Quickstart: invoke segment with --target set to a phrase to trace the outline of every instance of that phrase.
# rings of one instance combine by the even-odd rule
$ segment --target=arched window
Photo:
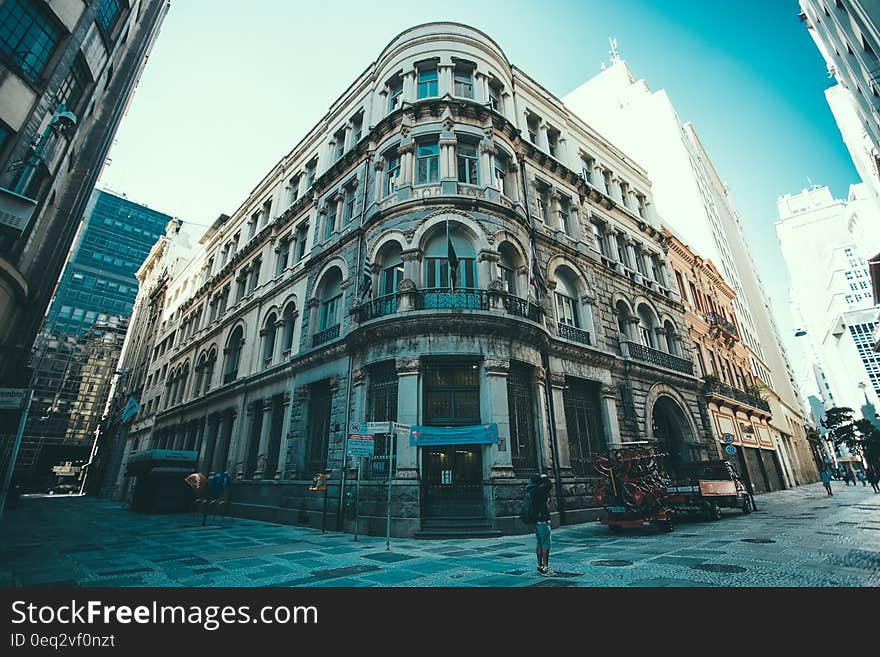
[[[554,293],[557,316],[559,323],[580,328],[581,324],[579,308],[577,297],[577,289],[572,276],[567,270],[560,267],[556,272],[557,285]]]
[[[338,267],[332,267],[324,276],[320,284],[317,296],[318,300],[317,317],[312,320],[316,322],[315,332],[313,338],[313,345],[315,346],[339,337],[342,314],[342,273]]]
[[[653,311],[647,304],[643,303],[637,307],[639,339],[644,346],[658,349],[656,331],[657,321]]]
[[[678,345],[677,335],[675,327],[671,321],[667,320],[664,324],[666,347],[666,351],[671,354],[676,356],[680,356]]]
[[[400,244],[395,241],[386,245],[381,249],[378,260],[381,268],[378,289],[379,296],[392,295],[396,293],[398,286],[403,279],[404,275],[404,270]]]
[[[521,259],[515,248],[508,242],[503,242],[498,249],[500,257],[498,266],[501,280],[505,283],[506,290],[509,294],[517,296],[525,296],[525,291],[518,290],[517,277],[517,270],[521,265]]]
[[[296,307],[295,303],[289,303],[284,310],[282,317],[283,322],[282,345],[282,351],[285,356],[292,350],[293,343],[296,313]]]
[[[180,371],[179,376],[179,384],[177,402],[180,403],[185,399],[185,393],[188,381],[189,369],[189,363],[186,363]]]
[[[238,377],[238,373],[240,362],[241,351],[243,340],[243,330],[241,326],[237,326],[232,332],[227,343],[223,382],[225,384],[233,381]]]
[[[207,354],[203,352],[199,359],[195,368],[194,384],[192,392],[192,396],[195,398],[200,396],[205,376],[205,371],[207,367]]]
[[[271,363],[274,353],[276,338],[276,326],[277,316],[273,311],[266,319],[263,331],[263,359],[265,366]]]
[[[632,339],[630,326],[632,322],[632,317],[629,308],[625,302],[619,299],[616,304],[618,329],[619,333],[627,339]]]
[[[457,226],[449,224],[448,237],[445,224],[437,228],[425,248],[425,286],[430,289],[465,288],[474,289],[478,287],[475,249],[463,230]],[[458,265],[456,270],[450,269],[450,256],[454,256]]]
[[[213,377],[213,373],[217,358],[217,350],[212,348],[211,352],[209,353],[207,361],[204,382],[204,393],[207,393],[210,389]]]

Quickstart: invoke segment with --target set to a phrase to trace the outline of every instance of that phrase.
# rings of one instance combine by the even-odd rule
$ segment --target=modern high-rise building
[[[31,360],[33,400],[16,468],[19,478],[42,486],[46,474],[58,460],[74,460],[88,457],[104,407],[138,288],[138,281],[135,275],[156,241],[163,235],[172,217],[106,191],[95,190],[86,209],[86,214],[35,344]]]
[[[880,408],[880,354],[874,351],[872,335],[875,327],[877,308],[873,299],[868,259],[880,249],[880,210],[869,187],[863,183],[851,186],[847,200],[834,199],[828,187],[818,187],[778,198],[777,236],[791,279],[790,294],[793,313],[800,321],[800,339],[807,343],[805,353],[808,359],[815,361],[816,386],[826,408],[841,406],[852,408],[857,414],[866,401]]]
[[[880,166],[880,60],[880,2],[876,0],[800,0],[801,16],[826,63],[830,73],[847,93],[837,92],[837,98],[828,98],[840,125],[839,111],[855,113],[860,132],[864,133],[870,150],[864,154],[871,162],[873,173],[866,177],[866,172],[859,168],[864,183],[876,177]],[[860,135],[846,140],[858,168],[863,149],[862,139]],[[842,108],[845,103],[851,108]]]
[[[651,181],[657,212],[665,225],[670,227],[694,250],[712,262],[735,293],[732,301],[742,342],[748,350],[751,371],[765,386],[773,414],[770,424],[775,442],[788,451],[788,459],[793,465],[795,483],[804,483],[817,477],[815,464],[805,438],[808,419],[762,283],[750,255],[738,214],[727,188],[718,174],[692,124],[683,122],[665,91],[652,91],[644,81],[636,78],[627,64],[614,51],[610,66],[563,98],[564,104],[647,169]]]
[[[31,348],[120,121],[136,85],[170,4],[165,0],[0,0],[0,381],[4,386],[26,387],[31,376],[27,368]]]

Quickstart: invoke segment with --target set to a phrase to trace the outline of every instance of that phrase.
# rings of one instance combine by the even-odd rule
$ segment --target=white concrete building
[[[563,98],[563,102],[646,168],[652,181],[656,208],[664,223],[686,239],[690,247],[715,263],[723,277],[735,291],[734,308],[744,344],[749,348],[752,373],[765,384],[773,412],[774,440],[788,447],[788,460],[801,466],[793,468],[796,473],[813,471],[812,458],[804,441],[805,427],[809,422],[762,283],[752,260],[737,212],[726,187],[716,171],[693,126],[682,122],[665,90],[652,91],[645,82],[635,77],[626,62],[615,55],[610,66]],[[794,476],[790,484],[803,483],[813,475]]]
[[[817,360],[815,369],[818,390],[826,407],[847,405],[858,414],[866,399],[877,407],[880,393],[880,355],[873,351],[873,333],[877,311],[874,303],[867,260],[880,249],[880,211],[869,188],[864,183],[851,186],[847,200],[834,199],[828,187],[819,187],[779,198],[776,232],[791,278],[791,301],[794,315],[802,321],[807,357]]]

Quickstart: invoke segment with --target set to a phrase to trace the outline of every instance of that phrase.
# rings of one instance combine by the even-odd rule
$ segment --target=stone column
[[[550,372],[550,381],[554,413],[556,426],[556,432],[560,472],[571,471],[569,440],[566,421],[564,396],[565,382],[565,375],[560,372]]]
[[[416,98],[415,71],[410,71],[402,76],[402,94],[401,99],[406,102],[412,103]]]
[[[233,438],[237,429],[240,438],[241,430],[240,426],[243,422],[244,416],[239,414],[234,411],[230,411],[224,419],[224,429],[219,456],[222,461],[222,466],[231,476],[235,474],[237,469],[237,465],[235,447]]]
[[[538,142],[537,146],[546,152],[549,152],[549,147],[548,128],[546,124],[542,121],[539,126],[538,135]]]
[[[379,201],[384,200],[384,178],[385,160],[382,156],[375,158],[373,165],[375,172],[374,200]]]
[[[351,417],[353,421],[365,421],[367,418],[367,401],[366,370],[362,368],[352,369],[352,398],[353,408]]]
[[[561,220],[561,200],[558,191],[554,188],[550,194],[550,207],[549,212],[551,222],[549,226],[552,230],[565,233],[565,228]]]
[[[403,278],[411,280],[417,287],[421,287],[421,274],[420,259],[421,253],[418,248],[414,248],[405,250],[401,252],[401,258],[403,262],[404,270]]]
[[[280,445],[280,452],[278,458],[277,471],[275,477],[277,479],[282,479],[286,478],[288,474],[287,467],[289,447],[289,440],[291,417],[291,399],[290,392],[286,391],[283,396],[282,407],[283,416]]]
[[[489,100],[489,94],[488,77],[480,72],[476,72],[474,76],[475,85],[474,86],[474,100],[479,103],[484,104],[488,104]]]
[[[441,138],[438,143],[440,151],[439,164],[440,162],[439,171],[442,193],[447,194],[453,194],[457,193],[458,189],[456,165],[456,157],[457,139],[453,138]]]
[[[491,187],[500,191],[500,181],[496,182],[492,166],[492,157],[495,153],[495,147],[490,138],[484,138],[479,145],[479,177],[478,184],[483,188]]]
[[[601,389],[602,413],[603,431],[607,446],[618,445],[621,443],[620,429],[617,412],[615,386],[612,384],[602,384]]]
[[[442,97],[447,94],[452,95],[453,93],[453,74],[454,66],[450,64],[442,64],[438,64],[438,96]]]
[[[215,424],[215,430],[213,442],[213,447],[212,462],[210,470],[213,472],[221,472],[226,470],[226,465],[229,446],[226,431],[230,423],[229,411],[217,414]]]
[[[397,151],[400,158],[400,172],[398,176],[396,185],[398,200],[405,200],[410,198],[415,177],[414,166],[415,168],[414,157],[415,144],[411,137],[404,140],[398,148]]]
[[[538,468],[548,473],[552,473],[552,445],[550,429],[550,420],[547,408],[547,399],[545,369],[540,366],[535,366],[535,373],[536,393],[538,396],[537,403],[538,411],[536,419],[536,426],[539,432],[540,444],[540,448]]]
[[[320,303],[316,296],[311,298],[307,302],[308,321],[309,319],[307,342],[305,346],[307,350],[312,347],[315,334],[319,332],[319,307]]]
[[[500,254],[496,251],[482,250],[477,253],[478,273],[477,287],[487,287],[490,282],[498,279],[497,264],[500,260]]]
[[[499,441],[496,445],[490,445],[486,451],[490,465],[490,478],[510,478],[514,477],[510,439],[511,439],[507,384],[509,369],[509,360],[499,358],[487,357],[484,363],[486,380],[483,404],[485,413],[480,413],[488,418],[489,422],[498,423]]]
[[[410,425],[419,424],[418,409],[421,405],[419,401],[420,358],[416,357],[396,358],[396,367],[398,375],[398,422]],[[418,455],[418,448],[410,445],[410,437],[406,435],[397,435],[397,466],[395,478],[400,479],[418,479],[417,459]]]
[[[207,474],[212,470],[214,450],[216,442],[216,432],[217,418],[213,415],[209,415],[205,420],[204,433],[200,451],[199,462],[199,471]]]
[[[253,479],[263,479],[267,474],[269,444],[271,439],[271,433],[272,417],[274,406],[271,398],[267,398],[254,410],[262,413],[262,418],[257,457],[256,467],[253,475]]]

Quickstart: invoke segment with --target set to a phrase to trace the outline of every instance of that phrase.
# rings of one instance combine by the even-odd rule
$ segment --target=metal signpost
[[[0,492],[0,519],[2,517],[16,462],[33,395],[33,390],[21,388],[0,388],[0,410],[10,410],[23,409],[20,419],[18,428],[11,451],[10,458]]]
[[[354,540],[358,541],[358,529],[360,500],[359,496],[363,462],[363,458],[373,456],[375,451],[375,435],[366,432],[362,433],[355,433],[349,434],[347,444],[347,455],[357,457],[358,461],[357,482],[355,496],[355,523]],[[349,429],[354,428],[357,424],[359,429],[368,429],[369,423],[351,423]]]

